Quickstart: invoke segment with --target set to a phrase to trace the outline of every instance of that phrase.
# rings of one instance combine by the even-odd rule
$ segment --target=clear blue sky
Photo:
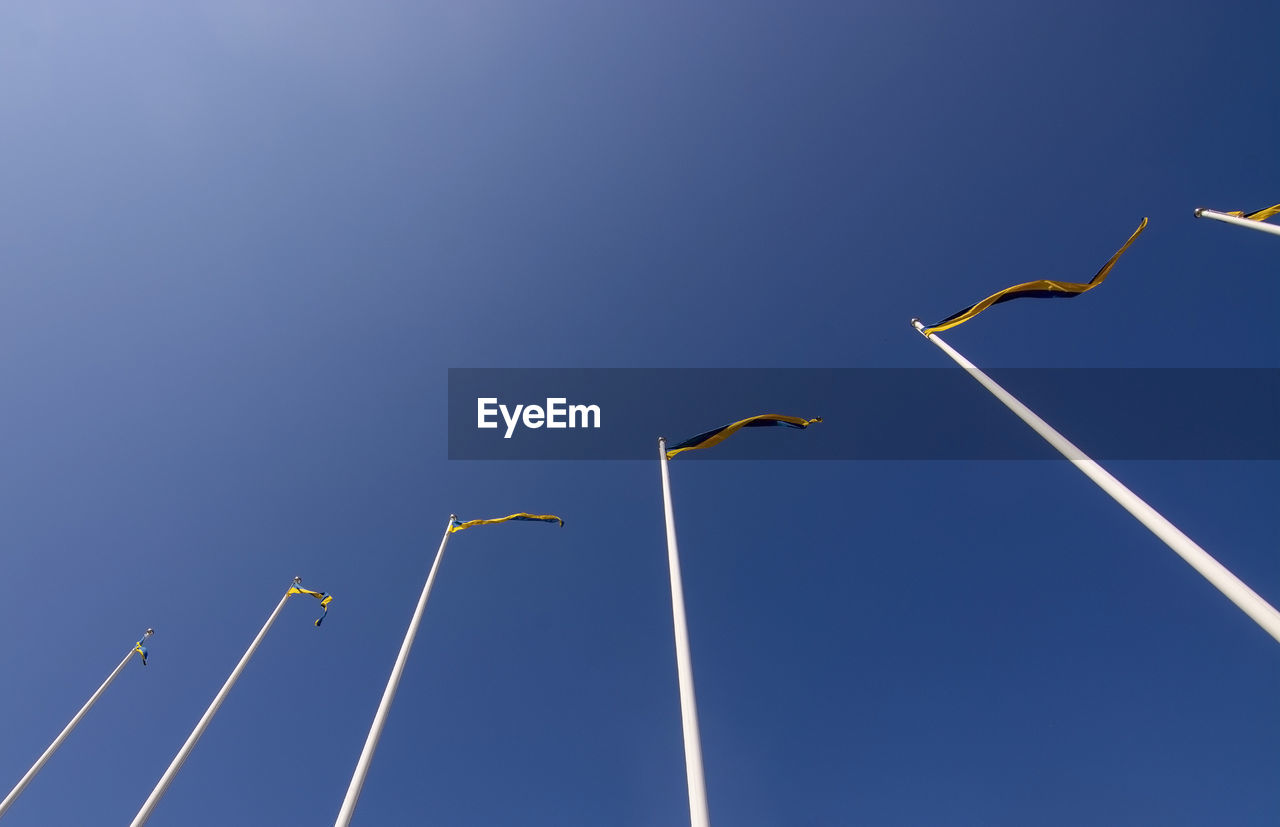
[[[150,823],[182,827],[332,823],[446,517],[558,512],[567,527],[515,524],[471,530],[452,542],[357,814],[356,824],[669,827],[688,821],[656,462],[447,462],[444,384],[448,367],[942,367],[946,358],[906,326],[909,317],[940,318],[1014,281],[1088,278],[1146,214],[1152,223],[1102,288],[1074,301],[1003,304],[947,337],[977,363],[995,367],[1278,366],[1270,321],[1280,300],[1278,239],[1192,218],[1194,206],[1252,210],[1280,201],[1275,4],[926,4],[236,3],[7,4],[0,12],[0,615],[8,665],[0,685],[0,786],[7,791],[146,627],[156,627],[150,667],[130,666],[9,814],[5,825],[127,824],[294,574],[337,597],[319,631],[313,600],[289,605]],[[690,462],[672,465],[712,817],[717,825],[1272,825],[1280,818],[1280,654],[1275,643],[1070,466],[1051,462]],[[1111,469],[1271,601],[1280,600],[1276,462],[1122,462]],[[991,430],[1023,427],[1002,413]]]

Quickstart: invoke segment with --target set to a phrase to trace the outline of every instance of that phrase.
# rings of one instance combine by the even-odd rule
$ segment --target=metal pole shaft
[[[1280,225],[1247,219],[1204,208],[1197,208],[1194,213],[1196,217],[1206,217],[1219,221],[1275,235],[1280,235]]]
[[[1028,425],[1210,582],[1276,640],[1280,642],[1280,613],[1190,538],[1057,431],[954,349],[934,334],[928,334],[927,338],[946,353]],[[923,333],[923,324],[913,319],[913,325]]]
[[[133,648],[130,651],[82,707],[0,804],[0,818],[4,815],[16,801],[28,785],[67,738],[131,659],[134,653]],[[148,636],[144,634],[143,641]]]
[[[454,517],[451,515],[436,556],[427,578],[389,678],[336,821],[334,827],[346,827],[350,824],[376,749],[398,687],[430,593],[445,551]]]
[[[243,671],[286,603],[290,595],[286,592],[246,651],[233,671],[215,697],[131,823],[131,827],[140,827],[146,823],[182,766]]]
[[[691,656],[669,478],[665,438],[658,439],[664,505],[676,656],[682,717],[682,723],[691,827],[709,827],[709,815],[694,686]]]

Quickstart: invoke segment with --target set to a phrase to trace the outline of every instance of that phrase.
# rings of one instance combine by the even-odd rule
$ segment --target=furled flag
[[[299,594],[311,596],[319,600],[323,611],[322,616],[315,621],[314,625],[319,627],[324,619],[327,615],[328,604],[333,600],[332,596],[322,592],[306,589],[296,585],[288,590],[287,594]]]
[[[920,331],[925,335],[949,329],[965,322],[995,304],[1019,298],[1073,298],[1101,284],[1118,259],[1144,230],[1148,222],[1145,217],[1139,226],[1120,249],[1112,256],[1088,283],[1080,283],[1040,280],[1011,286],[932,325]]]
[[[147,665],[148,651],[147,647],[143,645],[143,641],[141,640],[136,643],[133,652],[139,653],[144,667]],[[145,635],[143,639],[145,641]]]
[[[1242,211],[1232,211],[1225,214],[1243,218],[1248,220],[1263,221],[1280,213],[1280,204],[1250,213],[1245,213]]]
[[[666,452],[667,460],[684,451],[707,448],[718,444],[744,427],[755,427],[778,426],[801,429],[807,428],[810,424],[823,422],[821,418],[810,419],[776,414],[765,414],[747,418],[706,432],[693,437],[673,447]]]
[[[494,524],[513,520],[520,521],[537,521],[553,523],[558,523],[562,528],[565,522],[556,515],[535,515],[522,512],[498,518],[486,519],[479,519],[461,522],[454,518],[449,529],[451,533],[463,530],[472,526]]]

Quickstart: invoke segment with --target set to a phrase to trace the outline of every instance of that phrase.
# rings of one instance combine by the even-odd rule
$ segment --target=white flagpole
[[[16,801],[28,785],[67,738],[131,659],[136,651],[136,644],[77,713],[0,804],[0,818],[4,815]],[[147,629],[142,638],[142,642],[153,634],[153,629]]]
[[[666,442],[661,436],[658,441],[663,492],[674,631],[681,709],[691,827],[709,827],[709,817],[689,641],[670,487]]]
[[[942,350],[1051,445],[1210,582],[1276,640],[1280,642],[1280,613],[1185,534],[1037,415],[935,334],[924,335]],[[924,326],[914,318],[912,325],[923,334]]]
[[[273,611],[199,721],[131,823],[131,827],[140,827],[147,822],[178,772],[215,715],[290,597],[290,593],[286,591]],[[296,576],[292,582],[296,587],[302,580]]]
[[[1248,219],[1205,208],[1198,208],[1193,212],[1197,218],[1206,217],[1219,221],[1280,236],[1280,225]]]
[[[339,814],[334,827],[346,827],[350,824],[376,749],[398,687],[430,593],[445,551],[455,517],[451,514],[440,545],[423,588],[386,686],[362,751],[356,766]]]

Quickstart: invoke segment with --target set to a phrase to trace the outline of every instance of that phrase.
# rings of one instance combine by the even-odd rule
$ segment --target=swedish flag
[[[1118,259],[1147,226],[1148,221],[1145,217],[1139,226],[1119,250],[1112,256],[1089,282],[1079,283],[1041,280],[1020,284],[1007,288],[936,323],[921,330],[925,336],[960,325],[995,304],[1019,298],[1072,298],[1090,290],[1102,283]]]
[[[139,654],[141,658],[143,666],[147,666],[148,650],[144,645],[142,639],[135,644],[133,651]]]
[[[467,529],[472,526],[494,524],[510,521],[537,521],[553,523],[558,523],[562,528],[565,522],[556,515],[535,515],[521,512],[503,517],[488,519],[479,519],[461,522],[454,518],[449,529],[451,533]]]
[[[322,592],[306,589],[299,586],[293,586],[288,590],[287,594],[296,594],[307,595],[318,599],[323,610],[322,616],[315,621],[314,625],[319,627],[324,619],[327,615],[327,610],[329,603],[333,600],[332,596]]]
[[[1263,221],[1280,213],[1280,204],[1250,213],[1245,213],[1242,211],[1232,211],[1225,214],[1243,218],[1250,220]]]
[[[810,424],[823,422],[821,418],[810,419],[776,414],[765,414],[747,418],[706,432],[693,437],[673,447],[665,453],[668,460],[683,451],[707,448],[718,444],[744,427],[755,427],[778,426],[802,429],[807,428]]]

